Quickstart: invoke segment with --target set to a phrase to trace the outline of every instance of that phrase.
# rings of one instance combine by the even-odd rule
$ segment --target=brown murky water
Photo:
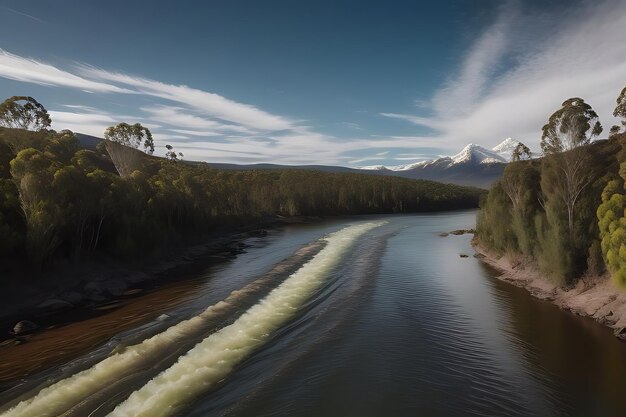
[[[159,315],[188,301],[195,296],[195,291],[203,282],[199,280],[188,280],[165,286],[136,298],[119,301],[114,308],[95,317],[49,329],[29,336],[27,343],[1,348],[0,353],[3,358],[0,362],[0,387],[8,387],[12,382],[38,371],[64,363],[103,344],[115,335],[156,319]]]

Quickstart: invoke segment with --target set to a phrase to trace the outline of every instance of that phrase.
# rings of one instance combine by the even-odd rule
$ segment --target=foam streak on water
[[[136,371],[151,364],[162,352],[166,352],[186,339],[200,334],[212,320],[236,309],[241,299],[255,293],[274,280],[276,275],[286,268],[285,262],[279,264],[269,273],[239,290],[233,292],[225,299],[209,307],[199,315],[183,321],[152,337],[112,355],[93,366],[70,377],[59,381],[48,387],[43,389],[34,396],[21,402],[1,416],[6,417],[48,417],[60,415],[87,401],[92,397]],[[288,262],[296,262],[300,259],[307,257],[309,253],[319,250],[320,242],[314,242],[298,250]]]
[[[232,324],[211,335],[198,344],[185,355],[179,358],[178,362],[160,374],[134,393],[113,411],[109,416],[147,417],[168,416],[203,392],[211,388],[230,374],[233,368],[264,343],[272,332],[279,328],[295,315],[298,309],[324,282],[333,268],[341,261],[342,257],[357,238],[370,230],[385,223],[383,222],[372,222],[347,227],[326,237],[327,246],[307,263],[257,304],[252,307]]]

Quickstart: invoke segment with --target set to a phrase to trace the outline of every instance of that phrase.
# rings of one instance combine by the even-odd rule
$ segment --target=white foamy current
[[[232,324],[211,335],[198,344],[185,355],[179,358],[178,362],[133,393],[109,415],[114,416],[145,417],[168,416],[200,394],[209,389],[226,377],[234,367],[264,343],[272,332],[279,328],[295,315],[299,307],[324,283],[330,272],[339,262],[346,251],[359,236],[376,227],[381,226],[383,222],[373,222],[347,227],[326,237],[327,246],[257,304],[252,307]]]
[[[347,227],[323,238],[326,243],[324,248],[259,302],[244,313],[233,323],[210,335],[178,359],[176,363],[151,380],[114,409],[110,416],[168,416],[225,378],[233,368],[267,340],[271,333],[279,328],[295,315],[299,308],[324,282],[333,268],[341,261],[342,257],[358,237],[386,222],[371,222]],[[37,417],[56,416],[62,414],[74,405],[88,398],[126,374],[148,357],[186,337],[199,331],[207,321],[235,302],[237,298],[255,288],[249,288],[253,283],[232,294],[226,299],[208,308],[199,315],[179,323],[137,345],[132,346],[103,360],[92,367],[43,389],[33,397],[23,401],[1,415],[8,417]]]

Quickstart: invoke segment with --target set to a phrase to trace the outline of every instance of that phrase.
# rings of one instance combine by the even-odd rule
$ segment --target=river
[[[287,226],[248,240],[248,249],[237,258],[209,268],[186,281],[173,284],[97,320],[106,325],[88,324],[100,342],[66,363],[22,377],[0,396],[0,416],[326,416],[492,416],[626,416],[626,347],[603,326],[530,297],[526,291],[496,279],[498,273],[473,256],[469,235],[439,237],[440,232],[474,227],[475,211],[403,216],[379,216],[335,219],[311,224]],[[88,325],[76,323],[58,337],[79,337]],[[122,326],[141,309],[142,325]],[[110,339],[112,328],[125,330]],[[1,361],[19,360],[5,355]]]

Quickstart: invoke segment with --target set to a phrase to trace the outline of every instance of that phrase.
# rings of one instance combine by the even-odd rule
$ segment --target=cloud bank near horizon
[[[566,98],[577,96],[583,98],[597,110],[606,132],[615,121],[611,115],[617,94],[626,84],[626,44],[623,40],[623,29],[626,25],[626,3],[616,0],[604,0],[593,4],[583,3],[574,8],[556,11],[527,10],[522,2],[509,1],[501,5],[493,22],[480,33],[460,61],[459,66],[428,100],[415,100],[415,106],[404,112],[394,112],[383,109],[374,117],[416,126],[416,135],[372,135],[355,123],[343,122],[356,136],[344,137],[322,133],[320,127],[309,121],[278,114],[210,92],[184,85],[178,85],[94,67],[83,63],[62,67],[0,49],[0,77],[19,82],[71,90],[85,95],[85,103],[57,103],[49,108],[56,129],[65,129],[100,136],[106,127],[121,122],[139,122],[152,129],[157,143],[161,148],[168,142],[188,158],[218,162],[304,164],[372,165],[386,161],[389,165],[455,153],[470,141],[491,147],[508,137],[515,137],[537,150],[541,127]],[[107,101],[131,98],[142,103],[136,109],[121,111],[106,110],[93,102],[94,98]]]

